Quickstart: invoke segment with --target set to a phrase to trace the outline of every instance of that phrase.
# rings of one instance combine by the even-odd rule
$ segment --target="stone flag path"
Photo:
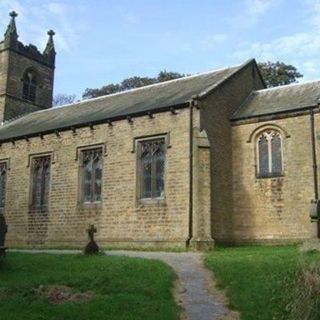
[[[161,260],[171,266],[177,274],[177,281],[174,292],[175,298],[177,302],[183,309],[182,316],[182,320],[239,320],[238,314],[227,309],[224,304],[225,300],[224,295],[215,289],[212,277],[212,273],[204,267],[202,261],[203,257],[202,253],[188,252],[179,253],[165,252],[120,251],[107,251],[106,255],[124,255],[130,257],[136,257]],[[77,253],[81,251],[73,250],[9,250],[12,251],[17,251],[33,253],[64,253],[68,254]]]
[[[178,277],[175,292],[175,298],[177,302],[183,309],[183,315],[182,319],[191,320],[235,320],[239,319],[238,314],[227,309],[222,302],[225,301],[224,296],[215,289],[212,277],[212,273],[204,267],[202,262],[203,256],[201,253],[188,252],[182,253],[160,252],[120,251],[108,251],[107,254],[112,255],[123,255],[131,257],[138,257],[150,259],[158,259],[170,265],[175,271]]]

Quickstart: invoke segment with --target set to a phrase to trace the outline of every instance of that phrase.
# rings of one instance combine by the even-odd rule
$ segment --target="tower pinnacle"
[[[53,39],[53,37],[55,34],[55,32],[53,30],[49,30],[47,34],[49,35],[48,41],[47,42],[46,47],[43,53],[47,56],[51,64],[54,64],[56,52],[55,51]]]
[[[11,11],[9,15],[11,18],[8,26],[4,36],[5,38],[4,40],[6,44],[10,46],[15,44],[17,42],[18,36],[17,30],[15,22],[15,18],[16,18],[18,14],[14,11]]]

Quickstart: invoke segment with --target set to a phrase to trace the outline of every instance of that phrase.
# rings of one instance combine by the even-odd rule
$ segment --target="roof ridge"
[[[284,85],[273,87],[267,88],[256,90],[253,92],[258,93],[268,91],[273,91],[277,90],[286,89],[290,87],[302,86],[312,84],[319,83],[320,81],[320,80],[313,80],[315,81],[311,81],[302,83],[292,83]]]
[[[109,94],[104,95],[97,97],[82,100],[74,103],[64,105],[57,107],[60,108],[67,107],[72,105],[76,105],[93,101],[99,100],[104,98],[109,97],[120,95],[137,91],[159,86],[176,82],[188,80],[193,78],[207,75],[211,73],[220,72],[224,70],[230,69],[242,66],[244,64],[236,64],[238,65],[233,65],[226,67],[217,69],[213,69],[208,71],[196,73],[186,76],[170,80],[160,82],[143,86],[126,90]],[[50,109],[45,109],[47,110],[40,110],[42,111],[46,111]]]
[[[140,116],[151,112],[161,112],[168,111],[171,107],[183,108],[189,105],[190,100],[196,95],[204,89],[209,90],[213,83],[220,83],[243,68],[243,64],[229,67],[217,69],[151,85],[124,91],[115,94],[107,95],[76,103],[54,108],[33,112],[3,125],[0,131],[0,140],[4,141],[10,137],[18,137],[27,135],[31,136],[39,132],[47,132],[59,129],[67,130],[74,126],[79,127],[106,122],[107,119],[114,121],[124,118],[129,115],[134,116]]]

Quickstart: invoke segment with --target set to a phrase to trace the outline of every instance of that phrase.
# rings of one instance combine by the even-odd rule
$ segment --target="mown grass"
[[[149,319],[155,320],[170,319],[174,320],[178,319],[179,311],[171,293],[175,276],[173,270],[162,262],[143,259],[100,255],[96,256],[68,255],[9,253],[5,258],[0,260],[0,289],[2,293],[0,297],[0,319],[21,320],[68,320],[107,319],[128,320]],[[35,294],[36,287],[50,285],[61,285],[70,287],[77,292],[85,292],[90,291],[96,294],[94,299],[85,303],[77,302],[70,302],[53,306],[45,297],[40,297]]]
[[[297,281],[297,277],[301,272],[301,268],[304,268],[312,263],[320,263],[320,254],[302,254],[295,246],[263,247],[255,246],[253,247],[219,248],[207,254],[205,261],[205,265],[214,272],[215,277],[218,287],[225,289],[230,302],[230,307],[239,311],[241,315],[241,320],[287,320],[292,318],[292,311],[289,304],[295,299],[299,299],[295,293],[307,288],[297,288],[296,285],[301,285],[301,281]],[[308,308],[305,304],[303,307]],[[296,304],[300,304],[298,300]]]

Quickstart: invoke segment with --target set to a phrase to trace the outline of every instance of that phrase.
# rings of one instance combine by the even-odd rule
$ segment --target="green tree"
[[[186,76],[185,74],[163,70],[155,77],[145,77],[135,76],[125,79],[119,83],[111,83],[99,88],[86,88],[82,96],[83,99],[88,99],[101,96],[141,87],[148,85],[162,82],[179,78]],[[299,77],[300,79],[303,75],[298,72],[297,68],[292,65],[277,61],[278,62],[264,62],[258,63],[259,68],[267,86],[268,87],[272,87],[279,86],[296,82]]]
[[[87,88],[82,95],[83,99],[87,99],[119,92],[130,89],[142,87],[144,86],[162,82],[175,79],[180,78],[185,76],[185,74],[181,74],[176,72],[168,72],[165,70],[159,72],[158,76],[153,78],[147,77],[142,77],[136,76],[129,78],[125,79],[120,83],[113,84],[113,83],[107,85],[100,88]]]
[[[297,68],[292,65],[277,61],[278,62],[272,62],[268,61],[268,62],[257,63],[267,87],[274,87],[288,84],[297,82],[297,79],[304,76],[299,72],[298,72]]]

